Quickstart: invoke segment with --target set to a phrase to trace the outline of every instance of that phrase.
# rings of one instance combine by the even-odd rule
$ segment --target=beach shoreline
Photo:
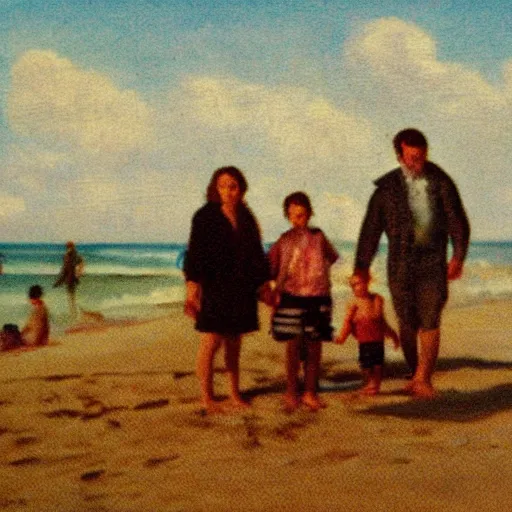
[[[96,323],[53,338],[49,346],[27,352],[1,354],[0,388],[0,510],[110,511],[313,510],[379,510],[454,511],[506,509],[512,500],[512,492],[505,483],[512,477],[512,402],[511,301],[490,301],[478,305],[447,308],[444,315],[441,351],[435,382],[441,397],[431,402],[415,401],[400,392],[406,381],[403,358],[387,346],[387,374],[380,397],[362,398],[356,394],[361,382],[357,361],[357,343],[351,338],[344,347],[325,342],[320,387],[328,407],[314,414],[302,408],[290,415],[281,409],[284,386],[284,347],[268,336],[269,311],[261,305],[261,329],[244,339],[241,360],[241,390],[253,405],[247,410],[218,415],[202,415],[198,402],[199,392],[194,372],[198,338],[191,321],[176,310],[156,319],[124,323]],[[221,399],[228,395],[221,356],[216,361],[215,383]]]

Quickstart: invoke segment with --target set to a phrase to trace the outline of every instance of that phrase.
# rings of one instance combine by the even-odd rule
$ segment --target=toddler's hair
[[[288,218],[288,211],[289,207],[293,204],[304,207],[307,212],[309,217],[313,216],[313,211],[310,200],[307,194],[301,191],[298,191],[287,195],[283,203],[283,209],[285,218]]]
[[[362,281],[366,283],[368,283],[371,281],[371,277],[368,273],[368,275],[364,275],[356,272],[349,277],[348,282],[351,287],[358,281]]]

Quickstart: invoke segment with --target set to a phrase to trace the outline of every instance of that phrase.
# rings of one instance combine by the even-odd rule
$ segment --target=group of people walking
[[[433,398],[436,393],[431,380],[439,352],[441,314],[448,296],[448,280],[460,278],[469,243],[470,227],[462,202],[454,182],[441,168],[428,160],[428,144],[424,135],[416,129],[406,129],[397,134],[393,141],[399,166],[378,179],[364,218],[356,250],[354,270],[350,283],[355,296],[348,302],[346,315],[339,336],[333,337],[330,268],[339,255],[322,230],[309,225],[313,210],[309,197],[301,191],[288,195],[283,202],[284,215],[292,225],[265,254],[258,225],[244,199],[247,188],[246,179],[237,167],[223,167],[214,171],[207,189],[206,204],[194,214],[184,268],[186,283],[185,314],[193,318],[201,336],[197,360],[197,370],[203,407],[209,412],[223,408],[215,399],[213,388],[213,360],[218,350],[224,346],[226,368],[230,383],[230,403],[237,408],[250,405],[241,397],[239,384],[241,336],[258,329],[257,301],[261,300],[272,308],[272,337],[286,343],[286,408],[294,409],[302,403],[314,411],[326,405],[317,394],[321,357],[322,341],[333,340],[343,343],[351,333],[358,339],[364,383],[362,392],[372,395],[379,391],[384,358],[383,339],[390,336],[396,348],[401,346],[412,376],[404,391],[418,398]],[[388,240],[388,283],[399,326],[398,335],[384,319],[383,297],[369,291],[370,267],[384,232]],[[301,361],[304,367],[304,392],[299,394],[298,377]],[[452,257],[447,261],[449,241],[452,246]]]

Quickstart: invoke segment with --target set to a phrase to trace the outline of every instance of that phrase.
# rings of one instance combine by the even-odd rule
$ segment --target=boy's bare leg
[[[295,337],[294,339],[288,340],[286,346],[286,371],[287,381],[286,392],[284,398],[286,407],[290,409],[294,409],[298,407],[299,403],[297,392],[297,383],[300,361],[299,353],[300,339]]]
[[[305,392],[302,401],[304,404],[312,410],[317,410],[327,405],[321,400],[320,400],[317,394],[318,381],[320,369],[320,365],[322,349],[322,342],[309,342],[307,346],[307,357],[305,367]]]
[[[412,389],[413,395],[419,398],[433,398],[436,394],[432,384],[432,378],[439,353],[440,339],[440,329],[432,329],[430,330],[420,330],[419,334],[420,344],[420,352],[417,370],[413,378],[413,387]]]
[[[241,337],[238,335],[224,336],[225,358],[225,362],[229,377],[230,387],[230,399],[232,404],[237,407],[247,407],[248,403],[244,401],[240,394],[239,383],[239,377],[240,373],[239,369],[240,365]]]
[[[213,411],[217,409],[214,399],[213,390],[213,363],[216,352],[220,346],[222,339],[215,333],[202,333],[200,340],[200,344],[197,356],[196,365],[196,372],[200,385],[201,403],[204,408],[209,411]]]

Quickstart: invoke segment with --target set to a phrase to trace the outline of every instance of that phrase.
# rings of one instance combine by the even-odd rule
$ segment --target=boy
[[[317,385],[320,369],[322,341],[332,340],[331,316],[332,300],[331,295],[330,268],[340,257],[321,229],[308,226],[313,211],[309,197],[303,192],[298,191],[286,196],[283,205],[284,214],[293,227],[281,235],[277,242],[272,246],[268,254],[272,278],[275,282],[274,313],[272,323],[272,333],[275,340],[287,342],[286,357],[287,389],[285,396],[285,408],[290,411],[296,409],[301,402],[314,412],[325,405],[317,395]],[[304,393],[299,401],[297,382],[301,358],[304,363]]]

